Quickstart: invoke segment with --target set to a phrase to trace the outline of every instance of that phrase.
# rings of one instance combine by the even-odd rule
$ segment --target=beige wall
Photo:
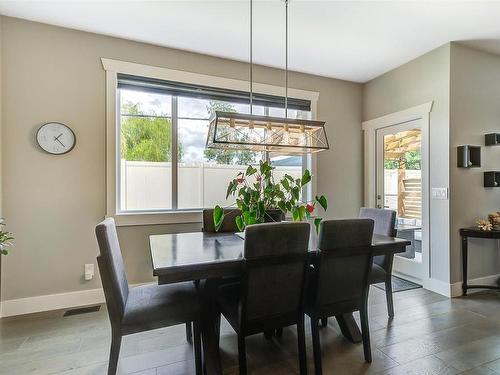
[[[244,80],[248,75],[248,64],[61,28],[6,17],[2,17],[3,129],[2,151],[3,161],[4,214],[16,236],[16,249],[4,260],[2,291],[2,300],[97,288],[101,285],[98,277],[87,283],[82,278],[84,263],[93,263],[98,252],[93,232],[94,225],[104,217],[105,208],[105,74],[99,59],[103,57]],[[317,117],[327,121],[327,129],[332,148],[318,155],[318,193],[328,195],[330,202],[328,217],[354,216],[362,202],[362,137],[360,128],[362,89],[359,84],[292,72],[289,81],[292,87],[320,92]],[[200,224],[139,227],[121,227],[119,232],[130,284],[151,280],[151,270],[147,241],[149,233],[199,230]],[[35,145],[34,137],[37,127],[47,121],[60,121],[69,125],[77,135],[77,146],[71,153],[61,156],[48,156]],[[257,66],[254,76],[256,81],[278,85],[283,84],[283,71]]]
[[[433,108],[430,116],[430,131],[429,150],[431,163],[429,173],[430,187],[449,187],[449,84],[450,44],[446,44],[365,84],[363,98],[363,120],[368,120],[399,111],[434,100]],[[432,200],[430,204],[430,277],[448,283],[450,262],[449,249],[449,200]]]
[[[451,250],[451,281],[456,282],[462,280],[460,241],[458,231],[460,227],[472,226],[479,217],[486,217],[488,213],[500,209],[500,196],[497,188],[483,188],[483,171],[500,170],[500,147],[484,147],[484,134],[500,132],[500,57],[470,48],[454,42],[451,47],[450,128],[450,184]],[[470,239],[469,279],[498,274],[500,271],[497,241],[474,239]],[[456,167],[456,146],[465,144],[480,145],[482,149],[482,168],[465,169]]]

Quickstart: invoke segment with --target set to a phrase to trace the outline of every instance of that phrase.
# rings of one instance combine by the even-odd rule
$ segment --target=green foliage
[[[326,196],[316,196],[314,202],[304,202],[300,200],[300,194],[303,188],[311,181],[312,177],[309,170],[305,170],[301,178],[295,179],[286,173],[280,181],[275,181],[273,174],[274,167],[268,162],[261,161],[257,170],[253,165],[248,166],[245,172],[239,172],[235,178],[229,182],[226,194],[226,199],[231,195],[235,197],[237,206],[243,213],[235,219],[236,224],[241,232],[248,225],[266,222],[266,218],[271,218],[267,211],[278,209],[286,214],[291,213],[293,221],[300,221],[309,219],[317,204],[326,210],[328,205]],[[214,224],[217,231],[220,227],[224,218],[224,210],[217,205],[214,209]],[[322,218],[315,218],[314,223],[317,231]],[[252,184],[248,179],[252,177],[256,179]]]
[[[5,231],[4,232],[1,228],[5,227],[4,219],[0,217],[0,255],[5,255],[9,254],[7,248],[12,245],[11,241],[14,240],[13,234],[9,232]]]
[[[125,160],[132,161],[166,162],[171,161],[172,129],[171,119],[154,117],[139,117],[136,115],[146,115],[141,109],[139,103],[133,103],[127,102],[123,104],[122,112],[128,114],[137,116],[124,116],[121,126],[121,148],[122,156]],[[182,157],[182,145],[179,143],[179,157]]]
[[[217,231],[218,231],[222,225],[224,217],[224,210],[218,205],[216,206],[215,207],[213,213],[213,218],[216,232]]]
[[[224,164],[233,165],[231,164],[246,165],[253,164],[256,160],[255,153],[248,151],[231,150],[211,149],[206,148],[204,151],[205,158],[209,161],[213,161],[219,164]],[[232,112],[235,113],[237,112],[231,104],[217,101],[210,101],[206,108],[209,115],[211,116],[216,111]]]
[[[421,170],[421,151],[420,150],[416,151],[409,151],[405,153],[404,157],[400,160],[384,160],[384,169],[399,169],[401,164],[401,169],[414,170]]]

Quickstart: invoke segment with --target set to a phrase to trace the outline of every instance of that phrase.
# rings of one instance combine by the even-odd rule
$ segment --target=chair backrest
[[[374,234],[385,235],[385,236],[396,237],[396,211],[384,209],[370,208],[366,207],[362,207],[359,212],[358,217],[363,218],[368,218],[374,220]]]
[[[240,232],[235,222],[235,217],[241,215],[241,211],[238,209],[224,209],[225,217],[222,225],[218,232],[225,233],[231,233]],[[214,209],[203,209],[203,226],[202,231],[209,233],[216,233],[213,218]]]
[[[290,316],[296,319],[303,308],[303,291],[308,261],[308,246],[310,231],[310,224],[303,222],[283,222],[279,223],[268,223],[247,226],[245,231],[244,262],[242,280],[241,321],[261,321],[283,317]]]
[[[320,226],[319,241],[320,259],[317,277],[316,295],[312,302],[316,311],[325,313],[327,317],[330,310],[339,307],[354,311],[358,309],[364,295],[367,291],[373,258],[372,251],[372,241],[374,222],[370,219],[358,218],[343,220],[330,220],[322,222]]]
[[[106,301],[110,315],[122,317],[123,315],[129,292],[128,283],[115,225],[114,219],[108,218],[97,225],[95,229],[101,255],[97,257],[99,269],[105,295]]]

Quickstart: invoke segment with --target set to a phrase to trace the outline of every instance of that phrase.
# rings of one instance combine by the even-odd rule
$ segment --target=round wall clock
[[[37,131],[36,138],[38,145],[45,151],[51,154],[58,155],[64,154],[69,152],[75,147],[76,139],[74,132],[67,126],[61,123],[55,122],[50,122],[42,125]]]

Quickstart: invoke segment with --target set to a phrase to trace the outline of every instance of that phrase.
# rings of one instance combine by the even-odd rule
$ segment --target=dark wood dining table
[[[153,275],[158,277],[158,283],[163,284],[199,280],[207,280],[203,283],[202,302],[203,307],[202,322],[202,340],[205,369],[208,375],[222,374],[222,368],[221,364],[216,330],[218,329],[214,323],[215,309],[213,302],[218,280],[223,277],[235,277],[240,275],[244,242],[242,234],[222,233],[210,233],[196,232],[194,233],[186,233],[155,235],[151,235],[149,239],[153,270]],[[378,235],[374,235],[372,242],[374,255],[380,255],[404,252],[409,241],[402,239]],[[354,343],[361,342],[361,333],[352,314],[345,314],[336,317],[342,333],[346,339]],[[312,258],[316,256],[316,250],[317,236],[312,232],[309,249]]]

